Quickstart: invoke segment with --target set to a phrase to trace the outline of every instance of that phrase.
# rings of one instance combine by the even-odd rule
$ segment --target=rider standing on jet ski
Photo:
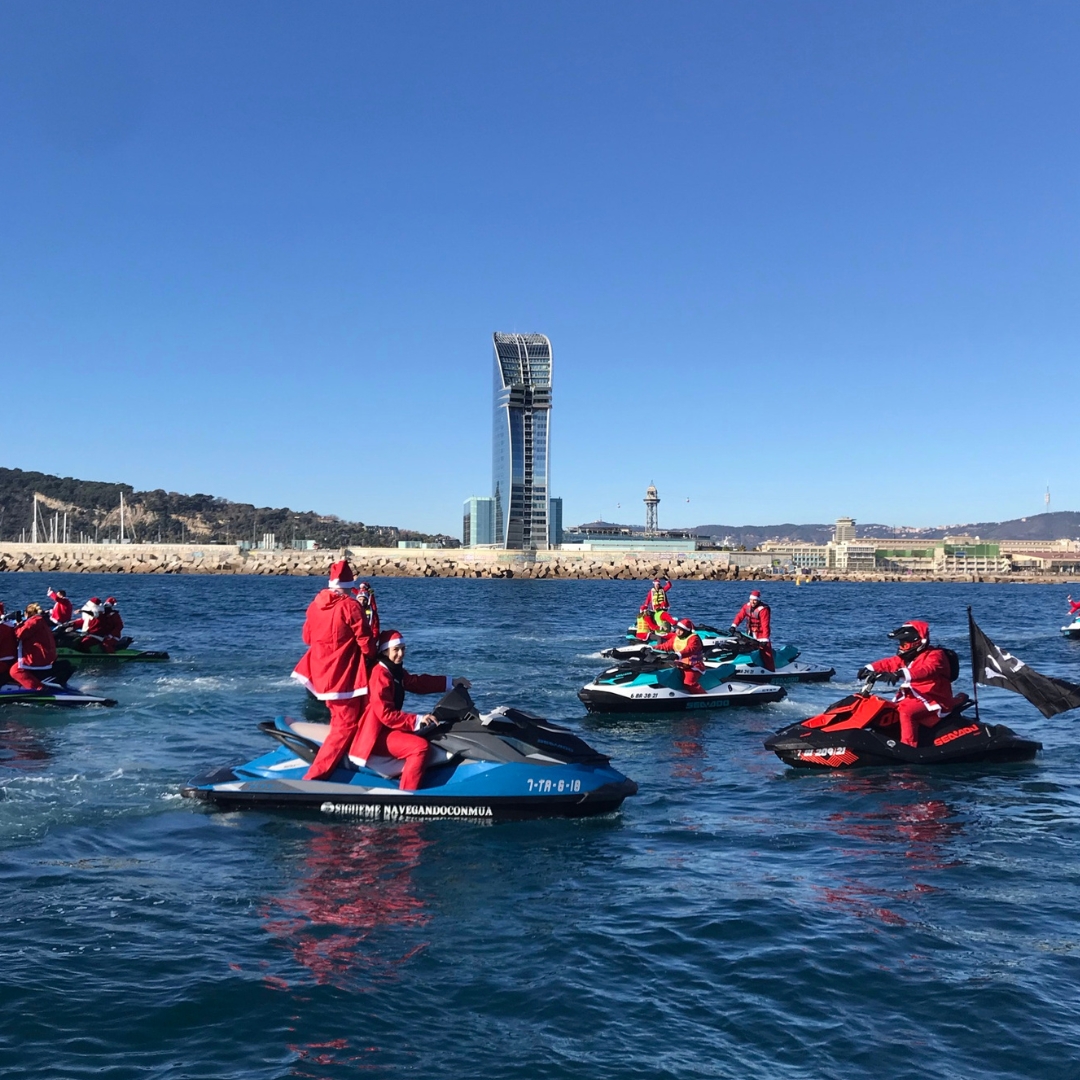
[[[26,690],[37,691],[44,689],[41,679],[51,674],[53,665],[57,655],[55,640],[48,620],[43,614],[39,603],[29,603],[25,610],[26,617],[16,629],[18,657],[10,669],[10,677]]]
[[[415,733],[437,724],[437,718],[431,714],[420,715],[402,711],[405,691],[418,694],[446,693],[455,685],[468,690],[471,686],[469,679],[444,676],[414,675],[404,670],[405,640],[398,630],[380,633],[378,641],[379,656],[369,675],[369,700],[358,731],[349,752],[351,758],[363,765],[375,753],[405,760],[398,787],[403,791],[413,791],[419,788],[429,743],[426,739]]]
[[[302,638],[309,648],[292,673],[292,677],[303,683],[314,696],[327,704],[331,717],[329,734],[304,777],[305,781],[323,779],[333,772],[355,735],[368,694],[368,666],[376,657],[375,643],[367,616],[355,597],[356,588],[354,575],[348,561],[342,560],[332,564],[327,588],[318,593],[307,609]]]
[[[1070,593],[1067,597],[1070,609],[1069,613],[1070,617],[1075,617],[1079,611],[1080,613],[1080,601],[1074,601]]]
[[[665,575],[661,578],[653,579],[652,584],[642,609],[650,612],[659,632],[664,632],[663,626],[674,627],[675,621],[670,614],[667,594],[671,587],[671,580]]]
[[[918,747],[918,726],[934,726],[944,714],[952,710],[956,702],[952,689],[952,669],[948,655],[943,649],[929,645],[929,626],[925,621],[911,620],[887,635],[898,642],[897,655],[876,661],[859,670],[857,677],[866,679],[872,675],[899,675],[902,683],[895,700],[900,720],[902,744],[913,747]]]
[[[676,625],[676,632],[654,646],[658,651],[670,651],[676,654],[678,665],[683,673],[684,691],[693,694],[703,694],[708,692],[700,685],[700,676],[706,669],[702,643],[691,620],[683,618]]]
[[[733,620],[730,628],[732,632],[737,632],[741,623],[745,620],[747,624],[748,635],[757,641],[762,664],[768,671],[775,671],[775,660],[771,642],[771,608],[761,600],[760,591],[755,589],[750,594],[748,601],[739,610]]]
[[[380,632],[380,623],[378,609],[374,591],[369,582],[361,581],[357,586],[356,599],[363,609],[368,620],[373,638],[378,639]]]
[[[49,588],[47,592],[48,598],[54,602],[48,617],[55,628],[59,628],[71,621],[73,614],[73,605],[67,597],[66,591],[62,589],[56,590]]]

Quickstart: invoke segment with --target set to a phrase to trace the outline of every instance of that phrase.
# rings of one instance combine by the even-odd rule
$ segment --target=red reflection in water
[[[37,730],[14,721],[6,721],[0,728],[0,768],[8,768],[26,772],[34,772],[43,769],[52,756]]]
[[[925,798],[917,801],[878,803],[873,811],[845,810],[829,815],[827,820],[839,835],[868,842],[874,846],[853,849],[848,853],[852,859],[862,861],[886,855],[900,846],[904,858],[914,860],[914,869],[921,871],[941,870],[957,865],[957,860],[946,855],[952,840],[963,832],[963,823],[957,820],[957,812],[942,799]],[[906,888],[885,889],[856,878],[850,878],[840,885],[815,887],[827,905],[846,909],[858,917],[873,918],[892,925],[903,925],[907,921],[886,904],[913,902],[921,895],[935,891],[935,886],[917,882]],[[928,793],[931,787],[921,778],[911,777],[893,782],[890,791]],[[875,783],[862,783],[854,779],[848,785],[851,795],[877,793],[881,788]]]
[[[370,982],[393,976],[396,968],[426,947],[426,943],[411,945],[401,956],[387,956],[384,943],[372,940],[377,931],[392,927],[422,926],[428,918],[422,901],[412,894],[412,876],[429,841],[422,837],[423,823],[413,823],[392,827],[370,827],[314,826],[296,886],[284,896],[267,899],[261,912],[264,928],[287,944],[295,960],[307,969],[319,984],[354,990],[371,989]],[[275,979],[272,985],[287,988],[287,982]]]
[[[700,765],[704,760],[706,755],[702,738],[704,726],[700,720],[688,720],[680,724],[678,733],[680,737],[673,739],[673,746],[676,752],[676,758],[672,770],[672,778],[685,779],[701,783],[705,778]]]

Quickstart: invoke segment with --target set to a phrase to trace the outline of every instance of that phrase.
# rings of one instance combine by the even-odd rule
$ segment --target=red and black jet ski
[[[987,725],[975,715],[966,715],[975,702],[961,693],[954,708],[933,727],[920,727],[918,747],[909,747],[900,742],[899,717],[895,704],[869,693],[873,678],[859,692],[834,703],[821,714],[786,727],[765,740],[764,746],[793,768],[842,769],[867,766],[1013,762],[1031,760],[1042,747],[1041,743],[1023,738],[1004,725]]]

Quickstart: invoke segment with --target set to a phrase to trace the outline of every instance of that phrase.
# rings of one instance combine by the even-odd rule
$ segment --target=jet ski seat
[[[364,765],[350,755],[349,760],[357,768],[366,767],[378,775],[388,779],[400,778],[404,765],[404,760],[382,755],[373,755]],[[329,731],[329,724],[295,720],[289,720],[288,725],[297,735],[321,746]],[[439,747],[431,746],[428,751],[425,767],[447,764],[456,756]]]

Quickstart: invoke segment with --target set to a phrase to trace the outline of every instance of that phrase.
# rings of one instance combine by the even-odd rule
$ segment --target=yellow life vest
[[[655,588],[651,590],[651,604],[654,611],[667,610],[668,606],[666,591],[662,588]]]

